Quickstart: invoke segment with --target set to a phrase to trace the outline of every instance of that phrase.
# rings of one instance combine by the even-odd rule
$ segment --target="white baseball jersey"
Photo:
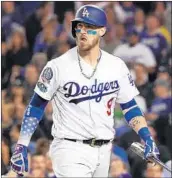
[[[115,49],[113,53],[114,55],[119,57],[126,62],[134,63],[137,62],[144,64],[147,67],[155,67],[156,65],[156,60],[152,52],[146,45],[139,43],[134,46],[129,46],[129,44],[124,44],[120,45]]]
[[[92,138],[103,139],[113,139],[115,134],[113,127],[114,123],[113,116],[113,110],[115,106],[115,102],[121,103],[125,103],[131,100],[139,93],[135,86],[128,69],[122,60],[102,50],[101,51],[101,57],[94,75],[89,79],[84,76],[81,71],[81,67],[83,69],[83,73],[87,75],[91,75],[94,69],[81,58],[81,62],[79,66],[77,50],[76,46],[61,56],[48,62],[41,74],[35,89],[35,91],[38,95],[47,100],[52,100],[53,110],[53,122],[52,135],[57,138],[70,138],[83,140]]]

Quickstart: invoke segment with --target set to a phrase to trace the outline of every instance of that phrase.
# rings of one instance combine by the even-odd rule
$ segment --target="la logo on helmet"
[[[88,17],[89,17],[89,13],[87,9],[85,8],[84,7],[82,14],[83,17],[87,16]]]

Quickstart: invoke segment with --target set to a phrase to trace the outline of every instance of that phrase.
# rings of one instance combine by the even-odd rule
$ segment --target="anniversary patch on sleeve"
[[[42,82],[46,82],[49,83],[53,76],[53,72],[51,68],[50,67],[46,67],[48,68],[45,68],[41,76],[41,79],[44,81]]]

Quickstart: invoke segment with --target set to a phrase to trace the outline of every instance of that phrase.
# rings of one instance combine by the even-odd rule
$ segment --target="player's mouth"
[[[83,36],[81,37],[80,38],[81,43],[82,42],[86,42],[87,40],[87,38]]]

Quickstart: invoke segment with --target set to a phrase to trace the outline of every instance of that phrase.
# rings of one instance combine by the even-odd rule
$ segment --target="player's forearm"
[[[46,104],[47,106],[48,101],[44,100],[36,94],[34,94],[32,99],[29,105],[26,110],[24,115],[23,120],[21,127],[20,135],[19,137],[18,144],[22,144],[23,145],[28,146],[31,138],[33,134],[38,126],[39,123],[42,118],[44,111]]]
[[[21,127],[20,135],[19,137],[18,144],[22,144],[23,145],[28,146],[32,136],[38,126],[39,122],[42,118],[43,113],[39,110],[31,105],[29,105],[26,110],[24,115],[23,120]]]
[[[136,117],[130,120],[132,121],[129,122],[129,126],[134,130],[135,130],[136,133],[138,133],[140,129],[145,128],[143,127],[147,127],[147,123],[144,117],[142,116],[138,116]]]
[[[122,110],[123,108],[123,113],[125,117],[126,120],[130,126],[131,127],[133,128],[140,137],[142,139],[145,141],[146,141],[146,140],[151,138],[151,135],[148,129],[146,120],[145,119],[142,112],[141,111],[134,99],[129,102],[124,104],[121,104]]]
[[[132,119],[131,120],[129,123],[129,125],[140,137],[140,138],[146,142],[146,140],[151,139],[151,135],[147,126],[147,123],[144,117],[142,116],[139,116],[135,117]]]

